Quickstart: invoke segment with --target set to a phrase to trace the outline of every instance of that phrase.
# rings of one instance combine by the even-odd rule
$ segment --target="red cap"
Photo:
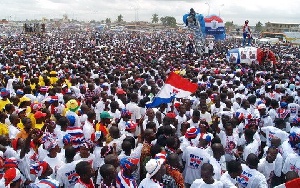
[[[40,112],[42,111],[38,111],[34,114],[34,118],[37,119],[44,117],[48,114],[44,113]]]
[[[126,94],[126,93],[123,89],[119,88],[116,90],[117,95],[118,94]]]

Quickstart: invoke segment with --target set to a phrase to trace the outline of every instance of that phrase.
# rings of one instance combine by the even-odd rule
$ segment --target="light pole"
[[[210,14],[210,4],[206,2],[205,4],[209,5],[208,6],[208,17]]]
[[[224,4],[221,4],[219,10],[219,18],[220,16],[221,7],[224,7]]]

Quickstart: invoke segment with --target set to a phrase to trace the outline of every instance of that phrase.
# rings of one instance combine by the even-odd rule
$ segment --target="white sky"
[[[68,14],[69,18],[88,21],[93,19],[96,20],[105,20],[105,18],[111,18],[112,21],[116,20],[118,15],[122,14],[125,21],[132,21],[136,20],[136,11],[138,8],[138,20],[147,21],[151,21],[152,14],[157,13],[159,17],[166,16],[172,16],[176,18],[178,23],[182,23],[182,15],[188,12],[190,8],[194,8],[196,12],[201,13],[206,16],[209,10],[211,14],[221,15],[224,21],[232,21],[236,24],[243,24],[244,20],[248,19],[250,21],[250,25],[255,25],[259,20],[263,23],[269,21],[273,22],[300,23],[300,0],[287,0],[283,1],[277,0],[253,0],[249,1],[237,0],[155,0],[0,0],[0,18],[16,20],[35,19],[41,19],[42,17],[53,18],[61,18],[63,14]]]

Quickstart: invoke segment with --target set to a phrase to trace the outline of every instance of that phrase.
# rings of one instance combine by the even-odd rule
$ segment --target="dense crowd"
[[[56,188],[54,187],[79,188],[110,187],[143,188],[165,187],[169,188],[200,187],[226,188],[243,187],[253,188],[282,187],[289,184],[299,188],[300,162],[300,81],[299,48],[288,44],[268,46],[261,46],[265,55],[262,62],[253,61],[249,64],[233,64],[227,61],[226,54],[229,49],[241,47],[241,43],[234,40],[211,42],[205,46],[204,55],[196,52],[189,33],[168,30],[155,32],[123,31],[119,32],[105,31],[100,33],[93,31],[77,31],[60,30],[47,34],[19,34],[12,37],[0,38],[0,88],[0,187],[18,188],[23,187]],[[172,71],[198,85],[197,91],[187,98],[176,98],[170,103],[151,108],[147,107],[163,86],[168,76]],[[276,61],[271,61],[268,57],[269,49],[276,54]]]

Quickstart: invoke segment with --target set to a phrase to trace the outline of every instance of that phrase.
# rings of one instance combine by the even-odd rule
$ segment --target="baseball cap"
[[[44,117],[48,114],[44,113],[40,112],[42,111],[38,111],[34,114],[34,118],[37,119]]]
[[[259,104],[257,108],[258,108],[258,110],[262,109],[266,109],[266,105],[264,104]]]
[[[106,111],[104,111],[100,114],[100,118],[103,119],[112,119],[113,117]]]
[[[123,89],[119,88],[116,90],[117,95],[118,94],[126,94],[126,93]]]
[[[1,89],[0,93],[2,98],[3,97],[10,95],[8,94],[10,94],[9,90],[5,89],[7,88],[2,88],[4,89]]]

